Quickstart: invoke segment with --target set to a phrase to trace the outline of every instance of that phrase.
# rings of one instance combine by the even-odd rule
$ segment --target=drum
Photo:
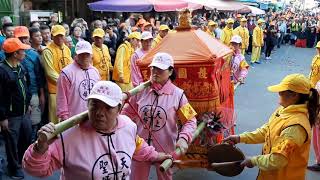
[[[212,166],[208,169],[215,171],[219,174],[225,176],[232,177],[240,174],[244,169],[244,168],[240,166],[240,164],[244,159],[245,161],[245,156],[240,149],[239,150],[236,146],[229,144],[218,144],[209,148],[208,153],[208,157],[209,165],[211,165]]]

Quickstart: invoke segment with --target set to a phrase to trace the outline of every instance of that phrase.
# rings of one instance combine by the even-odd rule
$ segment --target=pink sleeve
[[[48,150],[45,154],[40,154],[36,152],[34,152],[33,148],[34,144],[31,144],[27,150],[26,151],[23,158],[22,165],[23,169],[29,174],[36,177],[47,177],[52,175],[54,171],[60,169],[62,166],[63,158],[62,151],[62,147],[58,145],[60,141],[56,141],[50,145]]]
[[[68,104],[68,100],[70,89],[70,83],[68,78],[63,71],[62,71],[58,79],[57,84],[57,95],[56,100],[57,100],[56,104],[57,111],[56,109],[57,117],[58,117],[64,120],[69,118],[70,113],[69,112]]]
[[[242,54],[241,56],[241,62],[239,64],[240,71],[238,79],[239,77],[240,79],[240,77],[245,79],[247,77],[249,66],[246,61],[244,56]]]
[[[142,141],[141,143],[137,148],[133,155],[133,159],[137,161],[147,161],[152,162],[156,160],[158,156],[159,153],[157,152],[153,146],[149,146],[141,137]]]
[[[133,108],[127,103],[126,103],[121,111],[121,114],[124,115],[128,116],[131,120],[135,121],[135,120],[137,116],[138,115],[134,112],[137,111],[138,107],[137,102],[137,95],[134,96],[132,96],[129,101],[129,102],[133,107],[135,109],[131,109]]]
[[[134,87],[138,86],[141,82],[143,82],[142,76],[140,72],[140,70],[136,63],[136,62],[138,59],[138,57],[136,53],[131,57],[131,77],[132,83]]]
[[[242,68],[240,73],[240,77],[245,78],[247,77],[248,72],[248,68]]]
[[[193,117],[193,118],[189,120],[183,125],[180,133],[179,134],[179,138],[183,138],[190,144],[192,142],[193,134],[195,131],[197,127],[197,121],[195,117]],[[189,103],[185,95],[183,95],[183,98],[181,100],[181,104],[180,108],[181,107],[186,104]]]

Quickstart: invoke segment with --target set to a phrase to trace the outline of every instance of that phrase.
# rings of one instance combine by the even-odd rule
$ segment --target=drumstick
[[[195,132],[194,132],[192,141],[194,141],[199,135],[203,130],[205,127],[207,123],[206,121],[202,121],[198,126]],[[172,165],[173,163],[173,159],[166,159],[160,166],[160,171],[163,172],[167,171]],[[180,148],[177,148],[174,153],[178,157],[182,155],[182,152]]]
[[[85,111],[77,115],[70,117],[70,118],[55,125],[55,131],[52,133],[44,133],[46,132],[39,133],[39,136],[42,136],[49,140],[55,137],[59,134],[74,126],[87,119],[88,119],[88,111]],[[151,85],[151,81],[149,80],[132,89],[129,91],[127,92],[131,95],[130,96],[136,95],[138,93]],[[123,93],[123,101],[129,98],[127,94]]]
[[[238,82],[234,85],[234,90],[236,90],[236,88],[242,83]]]
[[[216,168],[223,167],[230,165],[238,164],[239,162],[239,164],[244,160],[241,160],[237,161],[226,162],[216,163],[211,163],[212,168]]]

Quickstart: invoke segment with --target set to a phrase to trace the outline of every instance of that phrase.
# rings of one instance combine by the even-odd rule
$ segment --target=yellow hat
[[[242,22],[247,22],[247,19],[246,18],[242,18],[241,21]]]
[[[280,92],[289,90],[298,93],[305,94],[309,94],[312,86],[308,78],[306,77],[302,74],[292,74],[288,75],[282,80],[280,84],[268,87],[268,90],[272,92]]]
[[[166,25],[160,25],[159,30],[161,31],[165,30],[169,30],[169,27]]]
[[[134,38],[140,40],[141,40],[141,33],[139,32],[133,32],[129,34],[128,37],[129,39],[133,39]]]
[[[316,48],[320,48],[320,41],[319,41],[316,46]]]
[[[266,22],[262,19],[259,19],[258,22],[258,24],[264,23]]]
[[[65,36],[66,32],[65,28],[61,25],[54,25],[51,30],[52,37],[53,36],[61,35]]]
[[[98,37],[103,38],[105,35],[105,31],[104,30],[100,28],[96,28],[93,32],[92,37]]]
[[[227,21],[227,24],[234,24],[234,20],[231,18],[230,17]]]
[[[216,26],[217,24],[217,23],[213,21],[209,21],[208,24],[208,26]]]

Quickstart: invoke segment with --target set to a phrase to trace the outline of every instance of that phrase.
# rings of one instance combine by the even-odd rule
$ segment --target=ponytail
[[[301,94],[300,92],[300,98],[297,104],[303,104],[307,103],[307,107],[309,116],[309,122],[311,126],[314,126],[317,122],[317,118],[319,111],[320,106],[319,103],[319,95],[317,90],[313,88],[310,89],[310,94]]]
[[[316,123],[317,119],[317,118],[319,111],[319,95],[316,89],[312,88],[310,89],[311,93],[308,100],[307,105],[307,107],[309,115],[309,121],[311,126],[315,125],[317,122]]]
[[[171,72],[172,70],[172,73],[169,77],[169,79],[173,82],[175,80],[177,75],[175,69],[171,66],[168,68]]]

